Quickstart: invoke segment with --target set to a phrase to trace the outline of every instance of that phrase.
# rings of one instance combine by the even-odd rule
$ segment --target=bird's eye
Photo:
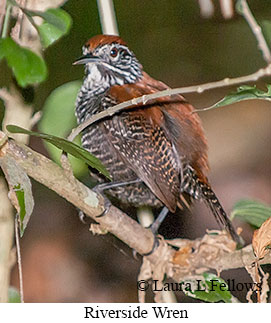
[[[116,57],[118,54],[118,49],[115,47],[111,49],[110,53],[111,57]]]

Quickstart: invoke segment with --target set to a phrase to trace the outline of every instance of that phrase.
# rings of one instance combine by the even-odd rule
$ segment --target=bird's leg
[[[118,181],[106,183],[98,184],[92,189],[93,191],[102,195],[104,199],[104,205],[105,209],[101,215],[97,216],[97,218],[100,217],[104,216],[108,211],[111,206],[111,203],[108,198],[104,195],[104,191],[110,189],[114,188],[128,185],[137,183],[142,182],[142,180],[138,178],[137,179],[128,181]]]
[[[158,247],[159,243],[157,235],[158,230],[162,222],[163,222],[169,211],[167,207],[165,205],[162,210],[160,212],[158,216],[152,224],[151,223],[150,229],[152,232],[154,236],[154,242],[151,250],[147,253],[143,254],[143,256],[147,256],[153,253],[156,248]]]
[[[128,181],[117,181],[106,183],[98,184],[91,190],[94,190],[96,192],[101,193],[105,190],[106,190],[114,188],[128,185],[137,183],[142,182],[142,180],[138,178],[137,179]]]
[[[151,225],[150,228],[153,234],[156,235],[160,226],[164,220],[167,215],[169,211],[167,207],[165,205],[162,210],[160,212],[158,216],[155,220]]]

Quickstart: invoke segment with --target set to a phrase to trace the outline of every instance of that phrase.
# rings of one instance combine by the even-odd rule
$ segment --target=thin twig
[[[248,5],[246,0],[241,0],[242,12],[242,14],[246,20],[251,29],[255,36],[258,43],[258,47],[262,52],[264,60],[269,64],[271,63],[271,52],[263,35],[261,27],[259,25],[253,15]]]
[[[18,9],[21,8],[25,7],[25,0],[18,0],[17,2],[19,7],[17,8],[17,20],[15,26],[12,28],[11,33],[11,37],[17,42],[19,42],[21,38],[22,34],[22,24],[24,16],[24,12],[22,10]]]
[[[19,274],[19,278],[20,294],[21,303],[24,303],[24,297],[23,282],[22,265],[21,255],[20,246],[20,240],[18,230],[19,230],[18,223],[18,214],[16,215],[15,224],[15,237],[17,254],[18,270]]]
[[[198,93],[202,93],[205,91],[217,88],[247,83],[247,82],[256,81],[262,77],[271,75],[271,64],[266,67],[258,70],[257,72],[244,76],[236,78],[226,78],[222,80],[214,82],[211,82],[199,85],[170,89],[165,90],[135,98],[131,100],[124,102],[109,108],[106,110],[96,114],[91,117],[77,127],[73,129],[71,133],[67,138],[68,140],[73,141],[77,135],[78,135],[87,127],[97,121],[109,116],[111,116],[120,111],[132,106],[136,106],[140,104],[144,105],[151,100],[156,99],[161,97],[170,96],[177,94],[182,94],[195,92]]]
[[[6,38],[8,33],[9,22],[11,9],[12,6],[9,3],[6,8],[6,11],[3,25],[2,34],[2,38]]]
[[[6,8],[6,0],[3,0],[0,4],[0,34],[2,29],[3,20],[5,16]]]

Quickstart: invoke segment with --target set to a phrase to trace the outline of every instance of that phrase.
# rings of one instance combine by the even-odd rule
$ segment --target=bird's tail
[[[236,232],[231,222],[219,201],[217,197],[209,185],[205,184],[206,183],[201,183],[201,187],[202,197],[205,202],[212,212],[216,219],[218,223],[224,227],[229,233],[234,241],[236,242],[239,247],[243,244],[240,237]]]
[[[209,185],[201,180],[199,178],[192,167],[188,166],[185,170],[183,178],[182,191],[187,193],[195,199],[202,199],[207,205],[215,217],[218,223],[228,231],[231,236],[238,246],[242,246],[243,242],[239,235],[236,232],[231,222],[219,201],[217,197]]]

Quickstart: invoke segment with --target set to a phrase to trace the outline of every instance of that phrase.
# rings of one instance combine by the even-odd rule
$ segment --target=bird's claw
[[[104,200],[104,209],[102,213],[99,215],[95,217],[98,218],[105,216],[108,212],[110,208],[112,205],[112,204],[108,198],[102,193],[99,193],[103,196]]]
[[[156,249],[159,245],[159,241],[158,237],[154,234],[154,242],[152,248],[149,252],[145,253],[142,254],[143,258],[145,256],[148,256],[152,254]],[[134,249],[132,250],[134,259],[136,259],[137,261],[138,257],[137,259],[137,254],[138,252]]]
[[[78,214],[80,221],[84,224],[86,224],[86,221],[84,219],[86,216],[82,210],[79,210]]]
[[[142,256],[148,256],[152,254],[156,249],[159,245],[159,238],[155,233],[154,235],[154,240],[152,248],[149,252],[142,254]]]
[[[104,209],[102,213],[99,215],[95,217],[98,218],[105,216],[108,212],[112,204],[108,198],[107,198],[103,192],[104,190],[102,186],[104,184],[100,184],[96,185],[93,189],[92,187],[92,191],[93,191],[98,194],[102,195],[102,196],[104,200]]]

